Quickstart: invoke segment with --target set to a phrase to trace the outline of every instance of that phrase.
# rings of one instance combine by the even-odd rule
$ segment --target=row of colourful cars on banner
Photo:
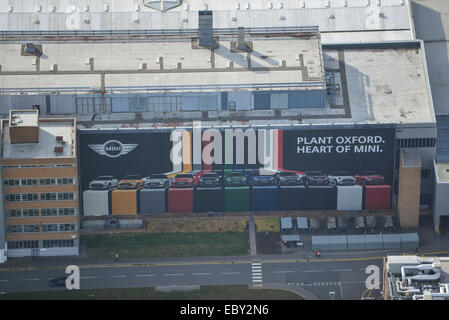
[[[317,171],[309,171],[303,172],[287,170],[247,169],[235,169],[222,171],[202,170],[169,174],[154,174],[143,178],[137,175],[129,175],[119,180],[111,176],[100,176],[89,182],[89,190],[83,191],[83,216],[126,215],[179,212],[219,212],[307,210],[344,210],[348,211],[373,210],[386,210],[391,208],[391,187],[385,184],[384,177],[373,172],[355,174],[345,171],[337,171],[327,175]]]

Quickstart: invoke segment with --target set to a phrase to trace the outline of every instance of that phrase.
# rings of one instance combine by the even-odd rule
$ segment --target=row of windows
[[[39,248],[39,241],[37,240],[25,240],[23,241],[8,241],[7,245],[9,249],[22,249],[35,248]],[[74,240],[70,239],[64,239],[62,240],[43,240],[43,244],[42,246],[43,248],[64,247],[74,247]]]
[[[43,242],[43,246],[44,248],[63,247],[74,247],[74,240],[69,239],[65,239],[63,240],[44,240]]]
[[[41,179],[10,179],[4,180],[4,185],[7,186],[37,186],[39,181],[39,185],[43,185],[47,186],[52,185],[72,185],[76,182],[74,178],[43,178]]]
[[[74,224],[42,224],[42,232],[63,232],[76,231],[76,225]]]
[[[41,216],[45,217],[52,216],[73,216],[77,213],[75,208],[44,208],[40,210]],[[9,209],[5,211],[6,217],[12,218],[29,217],[39,217],[39,209]]]
[[[76,209],[74,208],[44,208],[46,209],[41,209],[41,215],[44,216],[74,216],[76,213]]]
[[[4,165],[3,168],[5,169],[9,169],[28,168],[58,168],[75,167],[75,164],[42,164],[38,165],[32,164],[34,165]]]
[[[33,224],[29,225],[8,225],[6,228],[6,233],[36,233],[40,232],[40,228],[39,224]]]
[[[39,243],[38,240],[26,240],[24,241],[8,241],[7,246],[8,244],[8,249],[20,249],[33,248],[37,248],[39,247]]]
[[[70,201],[75,200],[75,192],[56,192],[52,193],[40,193],[40,201]],[[30,194],[5,194],[5,202],[20,202],[39,201],[37,192]]]
[[[40,196],[40,200],[43,201],[68,201],[75,200],[75,193],[73,192],[56,192],[58,193],[52,192],[54,193],[41,193]]]
[[[10,202],[21,202],[38,201],[38,194],[36,193],[32,193],[28,194],[5,194],[5,201]]]
[[[397,146],[400,148],[422,148],[435,147],[436,143],[436,139],[434,138],[412,138],[408,139],[398,139],[397,142]]]
[[[6,217],[16,218],[21,217],[35,217],[39,216],[39,210],[37,209],[9,209],[5,211]]]
[[[40,225],[38,224],[32,224],[30,225],[8,225],[6,228],[6,232],[9,233],[39,233],[40,231]],[[42,224],[42,232],[67,232],[76,231],[76,224],[71,223],[73,224],[68,223],[70,224]]]

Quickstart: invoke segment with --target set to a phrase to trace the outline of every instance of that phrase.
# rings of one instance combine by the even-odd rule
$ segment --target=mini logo
[[[122,144],[120,141],[116,140],[110,140],[102,144],[98,144],[88,145],[91,149],[101,155],[104,155],[111,158],[116,158],[127,154],[133,150],[139,145],[137,144]]]

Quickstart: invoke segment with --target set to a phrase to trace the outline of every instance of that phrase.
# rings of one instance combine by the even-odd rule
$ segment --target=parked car
[[[305,174],[304,178],[307,185],[328,185],[329,181],[327,176],[325,175],[320,171],[306,171]]]
[[[292,171],[281,171],[276,174],[279,186],[280,185],[299,185],[303,184],[303,175],[300,174]]]
[[[328,176],[329,182],[330,184],[337,185],[354,185],[356,184],[356,180],[354,176],[352,175],[347,171],[334,171]]]
[[[125,175],[120,181],[118,184],[118,188],[121,189],[138,189],[142,187],[146,178],[142,178],[138,175]]]
[[[176,175],[176,177],[172,179],[171,184],[172,187],[177,188],[193,188],[195,184],[194,181],[194,175],[191,173],[183,173]]]
[[[347,228],[347,218],[343,217],[337,217],[337,232],[342,233],[340,232],[345,232]]]
[[[368,171],[360,174],[355,174],[356,183],[360,185],[377,185],[384,184],[385,180],[383,176],[379,175],[372,171]]]
[[[101,190],[109,190],[118,186],[118,180],[113,177],[114,176],[105,175],[103,176],[99,176],[97,177],[89,183],[89,187],[90,189]]]
[[[256,186],[271,186],[276,185],[277,180],[275,176],[273,175],[259,175],[255,176],[252,176],[251,179],[251,185]]]
[[[221,182],[221,178],[219,174],[215,172],[206,172],[199,178],[198,185],[202,187],[219,187]]]
[[[337,222],[336,217],[327,217],[327,228],[329,232],[336,232],[337,230]]]
[[[145,178],[143,183],[143,187],[148,189],[153,188],[168,188],[170,185],[170,180],[166,175],[162,174],[153,174],[149,177]]]
[[[227,174],[225,178],[225,182],[227,186],[238,186],[247,185],[247,177],[241,172],[235,172],[235,171]]]
[[[49,285],[52,287],[59,287],[66,286],[66,279],[69,277],[67,276],[63,276],[61,277],[57,277],[59,278],[52,279],[49,281]]]

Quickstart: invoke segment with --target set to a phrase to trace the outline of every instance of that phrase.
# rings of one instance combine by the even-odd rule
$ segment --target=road
[[[367,276],[364,269],[369,265],[378,265],[381,270],[382,259],[358,259],[343,261],[331,260],[320,260],[270,259],[253,259],[247,258],[233,261],[220,260],[188,261],[183,260],[164,262],[133,264],[122,263],[106,265],[102,264],[94,265],[80,265],[80,288],[85,289],[174,286],[251,284],[256,286],[262,284],[288,284],[292,286],[300,287],[319,299],[330,299],[329,292],[335,292],[335,299],[359,299],[365,288],[364,282]],[[61,266],[44,267],[16,267],[8,269],[0,269],[0,292],[10,292],[44,290],[65,290],[65,288],[51,288],[48,284],[49,280],[64,275],[65,268]]]
[[[128,259],[115,263],[110,260],[94,261],[85,259],[69,258],[49,260],[39,259],[19,265],[10,264],[0,266],[0,293],[28,291],[67,290],[63,288],[51,288],[48,283],[50,279],[65,275],[65,266],[74,264],[80,267],[80,289],[124,288],[137,287],[180,287],[210,285],[233,285],[242,284],[257,287],[272,287],[281,286],[302,294],[309,299],[331,299],[340,300],[359,299],[366,288],[365,283],[368,276],[366,268],[373,265],[378,266],[380,273],[379,283],[382,283],[382,271],[383,257],[390,254],[415,254],[414,250],[410,251],[380,250],[378,251],[346,252],[328,252],[317,258],[310,252],[299,252],[293,255],[222,257],[194,257],[155,259]],[[440,247],[434,245],[419,250],[418,255],[428,255],[447,256],[449,252],[447,244]],[[370,296],[380,296],[380,290],[374,290]]]

